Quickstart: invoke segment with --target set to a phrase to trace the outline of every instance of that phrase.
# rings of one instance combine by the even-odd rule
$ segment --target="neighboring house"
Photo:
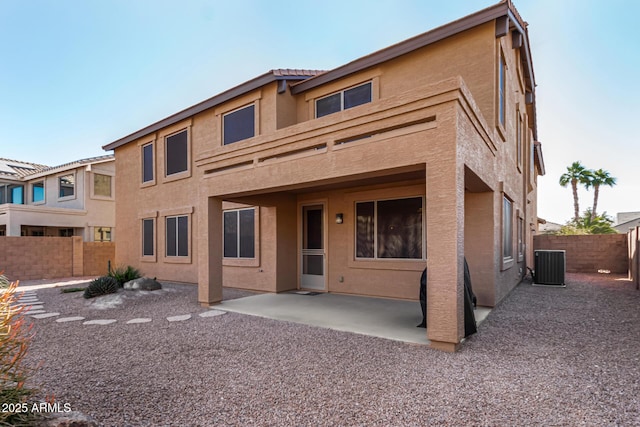
[[[82,236],[84,241],[112,241],[115,236],[115,188],[113,181],[115,174],[115,156],[109,155],[81,160],[54,167],[4,159],[0,159],[0,236]]]
[[[616,223],[613,227],[620,233],[627,234],[629,230],[640,226],[640,212],[621,212],[616,214]]]
[[[463,338],[463,259],[467,257],[479,305],[494,306],[518,284],[532,259],[532,237],[537,231],[537,177],[545,172],[536,123],[535,83],[526,24],[508,0],[329,71],[273,70],[103,147],[115,151],[117,169],[116,190],[128,199],[118,203],[116,216],[120,235],[116,250],[117,263],[130,264],[159,279],[198,283],[200,304],[207,305],[222,301],[222,285],[271,292],[298,289],[417,300],[421,273],[428,266],[428,336],[434,349],[455,350]]]
[[[540,234],[554,234],[561,230],[563,226],[564,225],[548,221],[539,221],[539,230],[538,230]]]

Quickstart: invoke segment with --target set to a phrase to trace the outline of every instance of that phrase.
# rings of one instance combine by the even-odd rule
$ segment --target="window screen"
[[[223,120],[223,144],[226,145],[255,136],[255,109],[254,104],[224,115]]]
[[[188,167],[188,155],[187,132],[186,130],[166,138],[166,153],[167,157],[166,162],[166,176],[182,172],[187,171]]]

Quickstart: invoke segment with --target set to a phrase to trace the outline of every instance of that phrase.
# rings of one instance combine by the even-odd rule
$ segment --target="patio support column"
[[[463,166],[458,165],[455,153],[448,152],[430,160],[426,167],[426,196],[427,262],[428,273],[427,280],[427,335],[432,348],[452,352],[457,350],[464,333],[464,312],[463,307],[464,277],[463,270],[464,236],[464,175]]]
[[[212,197],[208,197],[202,205],[204,209],[199,216],[199,229],[204,233],[198,237],[198,300],[201,305],[208,306],[218,303],[222,301],[222,238],[221,234],[222,226],[222,199]]]

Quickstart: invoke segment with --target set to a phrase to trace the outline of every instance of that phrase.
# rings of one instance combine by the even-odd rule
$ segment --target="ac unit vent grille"
[[[561,286],[565,286],[565,275],[566,265],[565,250],[534,250],[535,262],[535,284]]]

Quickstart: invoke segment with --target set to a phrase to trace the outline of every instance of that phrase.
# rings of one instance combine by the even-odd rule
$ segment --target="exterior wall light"
[[[336,224],[342,224],[343,222],[343,213],[337,213],[335,219]]]

